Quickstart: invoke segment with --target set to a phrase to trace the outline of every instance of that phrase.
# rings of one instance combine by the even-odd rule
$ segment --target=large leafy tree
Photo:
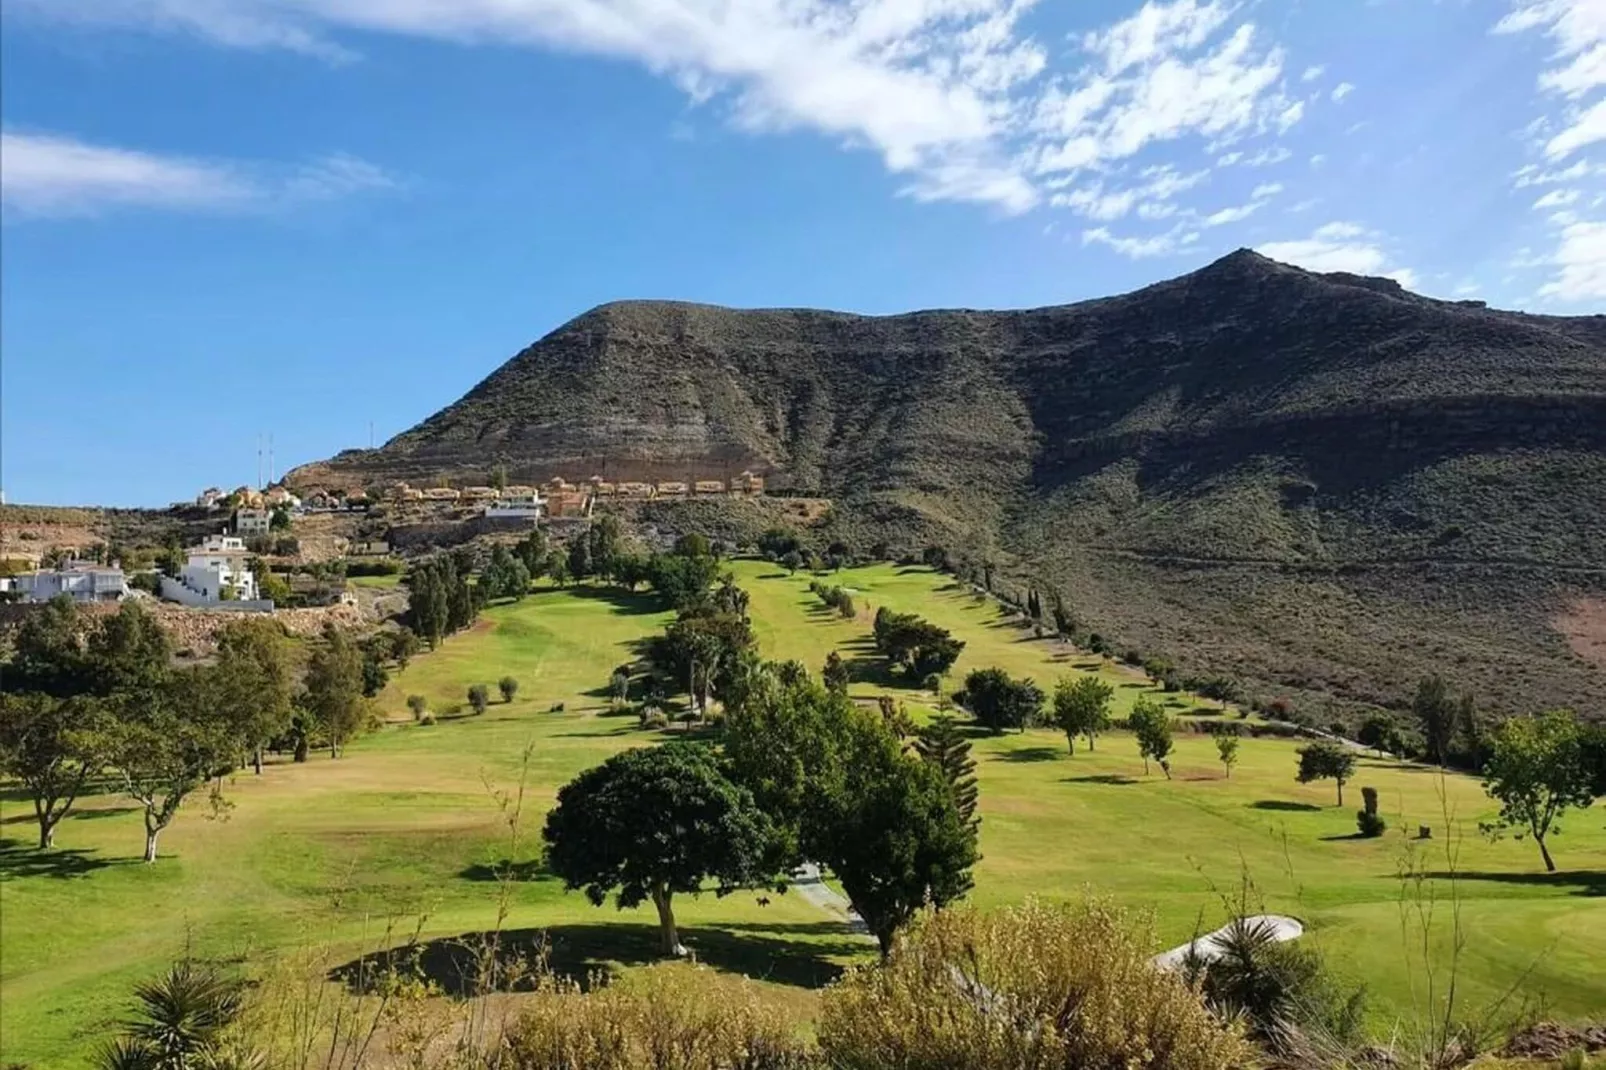
[[[743,654],[756,644],[747,618],[716,610],[710,603],[685,612],[660,635],[648,641],[646,648],[647,659],[672,693],[683,690],[689,694],[700,713],[706,714],[711,696],[726,697]]]
[[[1299,766],[1296,779],[1301,783],[1308,783],[1320,779],[1334,779],[1337,785],[1337,804],[1343,806],[1343,786],[1353,775],[1356,764],[1356,753],[1345,745],[1321,739],[1298,750]]]
[[[697,894],[707,881],[716,881],[718,894],[771,881],[771,825],[748,791],[726,779],[711,751],[692,744],[675,742],[626,751],[583,773],[559,791],[557,807],[549,813],[544,830],[550,866],[569,889],[583,889],[590,902],[601,906],[612,892],[620,909],[633,908],[651,899],[658,913],[664,953],[683,955],[671,904],[675,893]]]
[[[1055,687],[1053,705],[1055,722],[1066,734],[1070,749],[1074,754],[1074,740],[1079,734],[1086,737],[1089,751],[1095,750],[1095,737],[1108,729],[1110,720],[1109,708],[1114,696],[1114,689],[1112,685],[1096,676],[1088,674],[1059,680]]]
[[[962,814],[946,769],[907,752],[878,714],[858,707],[786,665],[771,665],[752,683],[742,703],[727,713],[724,738],[727,758],[735,778],[752,789],[757,800],[779,827],[786,861],[810,860],[829,866],[885,952],[896,933],[923,904],[943,905],[962,896],[970,887],[970,870],[977,858],[975,825]]]
[[[17,695],[0,695],[0,771],[20,782],[32,802],[39,829],[39,849],[53,847],[55,829],[71,809],[88,780],[98,771],[105,755],[105,719],[98,703],[86,696],[60,698],[39,692]]]
[[[142,805],[145,834],[144,861],[150,863],[156,861],[159,835],[171,823],[183,801],[213,778],[231,769],[239,748],[229,717],[230,688],[217,668],[209,665],[174,674],[161,690],[139,696],[123,695],[110,700],[117,710],[116,723],[110,734],[109,762],[123,781],[125,792]]]
[[[873,623],[873,636],[877,649],[910,679],[921,680],[932,674],[945,674],[962,653],[965,643],[952,637],[950,632],[914,614],[895,612],[883,606],[878,610]]]
[[[979,723],[1000,734],[1006,727],[1023,731],[1037,719],[1045,699],[1042,690],[1030,679],[1015,680],[1001,669],[995,667],[971,671],[966,678],[964,690],[964,703]]]
[[[89,634],[86,646],[87,675],[92,689],[100,695],[124,694],[135,695],[148,694],[162,687],[170,676],[171,644],[166,633],[153,616],[136,602],[123,602],[117,613],[104,618]]]
[[[219,632],[217,668],[226,695],[224,713],[231,723],[242,750],[249,754],[256,773],[261,774],[264,750],[288,729],[293,715],[294,673],[289,644],[281,625],[269,618],[252,618],[232,622]]]
[[[1589,808],[1595,795],[1592,773],[1585,760],[1584,733],[1575,715],[1569,711],[1552,711],[1537,717],[1520,717],[1507,720],[1494,730],[1490,744],[1490,755],[1484,770],[1484,789],[1502,805],[1495,827],[1518,829],[1518,836],[1531,835],[1539,847],[1547,872],[1557,869],[1546,844],[1549,835],[1560,830],[1557,821],[1566,808]]]
[[[301,704],[329,747],[331,758],[337,758],[345,744],[364,724],[368,711],[363,694],[362,656],[360,650],[345,631],[331,624],[325,627],[321,643],[309,659]]]
[[[14,638],[12,658],[0,676],[6,691],[42,692],[61,698],[87,690],[84,636],[87,626],[82,613],[69,596],[60,595],[24,619]]]

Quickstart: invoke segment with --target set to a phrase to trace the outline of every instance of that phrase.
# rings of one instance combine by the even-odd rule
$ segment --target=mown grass
[[[627,717],[609,716],[603,696],[610,671],[669,618],[649,600],[581,586],[491,608],[472,630],[415,659],[379,700],[392,724],[354,744],[342,760],[272,765],[263,777],[235,776],[227,820],[209,820],[203,802],[188,804],[164,840],[159,864],[138,865],[139,817],[115,793],[95,797],[58,832],[59,851],[35,854],[28,804],[7,796],[0,831],[0,1059],[49,1067],[83,1066],[135,983],[184,951],[230,956],[316,943],[355,958],[384,940],[389,923],[409,932],[420,914],[426,940],[482,931],[494,922],[498,892],[490,868],[508,855],[507,831],[489,790],[514,787],[530,747],[522,863],[536,859],[541,817],[562,782],[620,748],[652,740]],[[1435,839],[1416,847],[1427,871],[1442,871],[1445,844],[1459,843],[1463,924],[1469,937],[1459,980],[1469,1001],[1489,1000],[1513,983],[1566,1016],[1606,1007],[1606,812],[1575,815],[1553,845],[1564,872],[1546,877],[1532,844],[1479,840],[1474,826],[1493,810],[1473,780],[1368,759],[1339,809],[1330,783],[1297,785],[1292,742],[1246,739],[1231,779],[1224,778],[1207,736],[1180,735],[1173,781],[1144,773],[1130,737],[1116,732],[1072,756],[1059,733],[1037,730],[975,740],[984,821],[975,899],[989,905],[1033,895],[1074,896],[1087,884],[1155,910],[1158,946],[1184,941],[1199,921],[1214,928],[1244,871],[1255,879],[1267,908],[1297,914],[1342,969],[1371,986],[1379,1005],[1408,1009],[1412,998],[1409,941],[1402,940],[1399,866],[1413,846],[1395,833],[1430,823]],[[924,716],[933,696],[889,683],[863,647],[876,606],[913,610],[955,630],[969,644],[949,683],[972,667],[996,664],[1045,685],[1083,665],[1112,678],[1123,709],[1146,687],[1129,673],[1023,632],[988,602],[923,569],[863,568],[829,578],[857,590],[862,616],[849,622],[819,607],[806,582],[759,561],[736,563],[767,656],[799,658],[816,671],[832,648],[857,661],[856,698],[891,692]],[[806,1016],[814,990],[863,948],[832,918],[794,896],[735,896],[678,903],[686,941],[710,964],[766,979],[773,995]],[[643,962],[651,955],[651,917],[592,907],[531,866],[513,889],[509,925],[523,940],[540,928],[554,932],[562,961],[579,967]],[[466,688],[511,674],[521,682],[515,701],[427,726],[412,725],[404,700],[416,692],[442,713],[466,700]],[[1380,841],[1350,839],[1361,784],[1377,786],[1392,832]],[[1438,905],[1435,961],[1448,955],[1448,907]]]

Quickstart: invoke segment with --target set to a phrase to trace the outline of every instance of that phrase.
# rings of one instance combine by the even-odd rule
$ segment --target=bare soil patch
[[[1580,599],[1553,620],[1553,625],[1566,638],[1571,649],[1588,663],[1602,669],[1606,669],[1606,598],[1589,597]]]

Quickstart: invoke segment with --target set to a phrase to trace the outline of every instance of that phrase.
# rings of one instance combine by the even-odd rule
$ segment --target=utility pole
[[[256,446],[257,464],[256,481],[254,485],[256,489],[260,490],[263,485],[262,479],[263,471],[263,454],[262,437],[260,432],[257,437]]]

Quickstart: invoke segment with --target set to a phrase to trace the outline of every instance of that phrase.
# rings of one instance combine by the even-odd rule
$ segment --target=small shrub
[[[1357,824],[1360,835],[1367,838],[1375,838],[1381,836],[1386,832],[1387,826],[1386,820],[1377,814],[1362,810],[1357,812]]]
[[[415,721],[420,720],[426,712],[427,704],[425,696],[417,694],[412,694],[407,697],[406,704],[412,715]]]
[[[638,713],[639,726],[645,730],[661,730],[668,726],[668,717],[662,708],[649,704],[643,704]]]
[[[965,906],[926,914],[896,946],[886,964],[854,968],[824,995],[818,1040],[828,1065],[841,1070],[882,1070],[887,1067],[942,1067],[954,1070],[1062,1070],[1066,1068],[1143,1066],[1149,1070],[1208,1070],[1253,1064],[1251,1049],[1236,1027],[1219,1022],[1181,977],[1149,967],[1152,940],[1125,912],[1109,901],[1093,899],[1074,907],[1036,903],[983,914]]]
[[[942,682],[941,674],[931,673],[924,677],[921,684],[922,688],[935,694],[941,692]]]
[[[1335,721],[1330,723],[1327,730],[1331,735],[1340,738],[1348,738],[1348,728],[1344,723]]]
[[[498,681],[498,687],[504,703],[510,703],[516,695],[519,685],[517,680],[510,676],[505,676]]]
[[[1135,648],[1130,648],[1122,653],[1120,660],[1127,665],[1135,667],[1141,666],[1144,662],[1144,657],[1141,651]]]
[[[565,712],[566,706],[564,702],[554,702],[549,708],[549,713],[560,713]]]
[[[468,689],[467,696],[470,705],[476,714],[483,714],[488,706],[489,702],[489,690],[484,684],[475,684]]]
[[[436,718],[433,712],[426,710],[418,716],[418,724],[422,726],[432,725],[436,723]]]

